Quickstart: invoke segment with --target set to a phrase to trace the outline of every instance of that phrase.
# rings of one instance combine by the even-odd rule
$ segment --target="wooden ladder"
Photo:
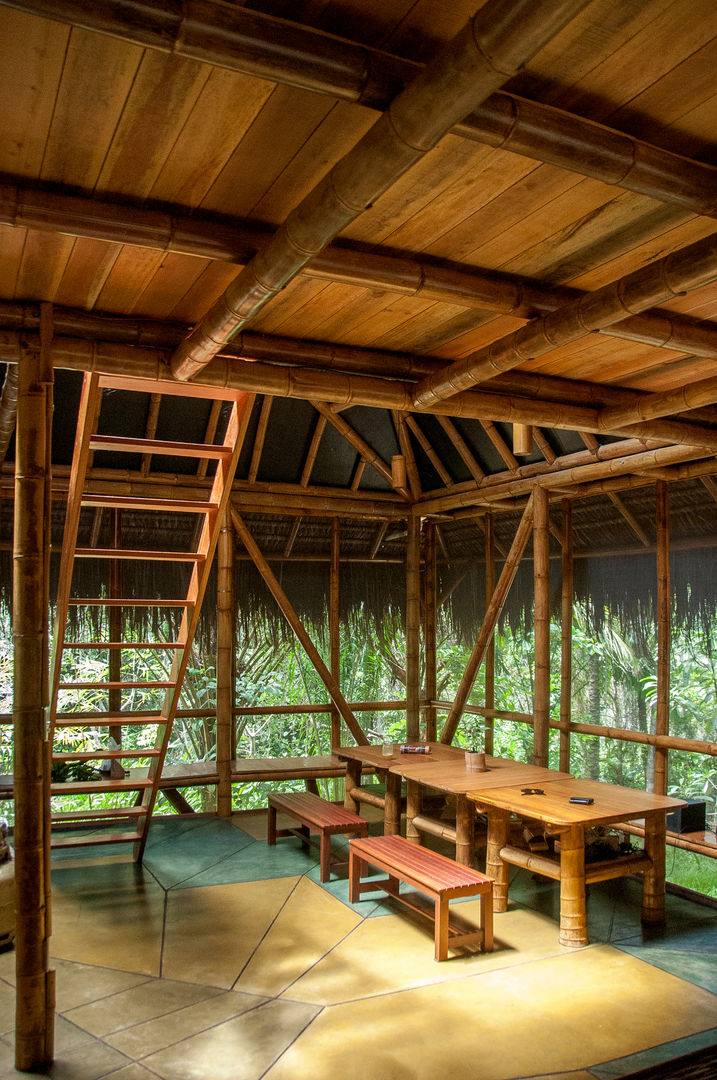
[[[51,796],[134,793],[134,803],[100,808],[94,806],[51,814],[51,849],[131,842],[136,860],[141,862],[189,657],[217,541],[251,409],[250,396],[201,385],[109,377],[88,373],[84,378],[67,503],[54,632],[49,715],[49,735],[53,764],[69,766],[71,762],[109,763],[110,775],[51,783]],[[223,443],[183,443],[98,433],[104,391],[118,390],[232,402]],[[193,458],[217,462],[209,497],[203,500],[95,494],[85,490],[88,466],[94,451]],[[110,548],[76,546],[82,507],[197,514],[196,542],[192,551],[122,549],[119,540]],[[115,560],[180,561],[191,565],[186,597],[160,599],[117,596],[108,588],[98,597],[77,596],[72,582],[77,558]],[[107,608],[104,623],[115,623],[123,608],[181,608],[181,623],[175,641],[126,641],[120,629],[119,640],[73,641],[66,638],[70,606]],[[168,651],[173,657],[168,678],[149,681],[110,678],[111,658],[131,650],[141,656],[156,650]],[[63,679],[63,661],[90,650],[97,663],[106,653],[107,677],[85,682]],[[154,710],[133,712],[122,707],[122,693],[138,689],[162,694],[162,704]],[[68,708],[66,698],[73,693],[106,692],[108,705],[105,711]],[[149,729],[146,748],[122,749],[121,727],[141,725]],[[71,728],[74,737],[96,743],[93,728],[107,729],[100,746],[56,749]],[[125,771],[123,763],[136,759],[149,760],[149,768]],[[62,710],[58,706],[58,695],[63,694]],[[143,625],[150,625],[149,612]],[[66,827],[60,836],[56,827]]]

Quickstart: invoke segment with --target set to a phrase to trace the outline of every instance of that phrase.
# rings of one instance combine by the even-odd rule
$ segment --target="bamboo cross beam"
[[[328,405],[320,401],[314,400],[311,402],[323,418],[329,423],[347,440],[366,462],[372,466],[384,480],[394,487],[393,477],[391,468],[348,423]],[[394,489],[405,498],[410,498],[410,494],[406,486],[399,486]]]
[[[346,700],[340,690],[336,681],[324,663],[289,600],[238,512],[232,507],[231,518],[234,529],[278,604],[283,615],[300,642],[352,735],[359,745],[368,745],[368,740]]]
[[[295,277],[307,263],[418,161],[455,125],[490,95],[586,6],[587,0],[535,0],[527,6],[519,0],[488,0],[458,34],[444,46],[412,82],[394,98],[378,120],[303,199],[253,259],[252,258],[172,356],[171,369],[176,379],[187,380],[197,375],[236,332]]]
[[[498,581],[487,605],[485,616],[468,661],[440,739],[441,743],[451,743],[455,735],[464,707],[498,620],[517,570],[533,526],[534,500],[532,494],[525,508],[514,539]]]
[[[423,380],[416,388],[413,397],[414,407],[423,409],[550,351],[652,306],[708,283],[717,277],[717,232],[649,264],[537,320],[466,357],[453,362],[442,372]]]

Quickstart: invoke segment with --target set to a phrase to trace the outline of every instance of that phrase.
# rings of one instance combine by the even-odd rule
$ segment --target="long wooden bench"
[[[425,915],[426,911],[398,892],[402,882],[434,899],[435,960],[440,961],[447,959],[449,949],[480,943],[483,951],[493,951],[493,926],[492,879],[473,869],[397,835],[351,839],[349,843],[349,898],[352,903],[358,902],[361,893],[381,888],[413,910]],[[459,928],[450,925],[449,903],[452,898],[479,896],[479,927],[462,920]],[[366,863],[388,873],[388,879],[361,882]]]
[[[267,843],[275,846],[277,837],[299,834],[301,839],[307,839],[312,831],[320,834],[320,874],[322,883],[330,879],[330,843],[332,834],[358,834],[362,837],[368,836],[368,822],[354,813],[309,792],[291,793],[271,793],[268,798],[268,816]],[[276,821],[277,810],[300,822],[299,828],[277,829]]]

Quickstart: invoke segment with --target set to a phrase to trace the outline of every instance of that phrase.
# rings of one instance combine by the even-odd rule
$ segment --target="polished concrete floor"
[[[433,961],[432,926],[374,892],[355,905],[349,905],[345,866],[335,866],[330,883],[320,884],[316,853],[291,837],[266,846],[264,813],[244,813],[229,822],[208,818],[156,820],[142,868],[118,853],[64,856],[53,868],[53,955],[57,973],[56,1061],[49,1075],[66,1080],[199,1080],[512,1080],[516,1078],[614,1080],[638,1069],[717,1042],[717,910],[669,895],[666,928],[647,931],[640,926],[640,883],[628,878],[590,887],[588,904],[591,945],[574,951],[558,945],[557,886],[520,870],[512,873],[510,910],[495,917],[495,952],[458,955],[439,965]],[[13,1068],[14,953],[0,954],[0,1078],[24,1076]],[[476,901],[466,901],[462,911],[470,915]]]

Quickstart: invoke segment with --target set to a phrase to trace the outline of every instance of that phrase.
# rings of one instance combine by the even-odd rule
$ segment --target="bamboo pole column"
[[[666,481],[658,481],[656,485],[657,547],[657,696],[655,734],[660,736],[669,735],[670,661],[671,611],[670,539],[668,488]],[[667,783],[668,751],[657,746],[654,751],[654,793],[666,795]]]
[[[533,761],[535,765],[548,766],[550,663],[550,612],[548,492],[538,485],[534,494],[534,524],[533,531],[534,565],[534,738]]]
[[[561,565],[562,577],[561,606],[561,669],[559,759],[559,770],[568,772],[570,765],[570,733],[569,726],[571,719],[573,601],[573,584],[574,558],[572,520],[572,501],[565,498],[562,502],[562,531],[561,535],[562,547]]]
[[[430,742],[437,740],[437,712],[435,706],[431,704],[437,697],[436,614],[436,542],[435,523],[427,522],[423,531],[424,551],[423,597],[424,657],[425,672],[424,679],[424,695],[427,703],[424,710],[426,740]]]
[[[217,798],[217,813],[219,817],[230,818],[232,810],[231,767],[234,717],[235,655],[234,541],[234,534],[228,509],[219,534],[217,546],[217,642],[216,665],[216,756],[218,777]]]
[[[340,521],[338,517],[332,517],[329,604],[330,670],[336,685],[340,687]],[[330,743],[332,751],[341,744],[341,737],[340,714],[336,705],[332,700],[331,709],[331,724]]]
[[[122,559],[111,559],[109,567],[109,596],[113,599],[122,598]],[[121,607],[113,605],[109,609],[109,640],[113,642],[122,640],[122,632],[123,620]],[[122,650],[113,648],[109,653],[109,679],[112,684],[121,682]],[[111,546],[115,549],[122,548],[121,531],[122,511],[114,507],[111,511]],[[120,712],[122,703],[122,689],[118,686],[108,690],[108,704],[110,712]],[[112,759],[110,765],[110,777],[117,779],[124,778],[124,769],[120,760]],[[111,725],[108,730],[109,736],[118,746],[122,746],[122,725]]]
[[[487,513],[485,520],[485,586],[486,608],[491,601],[495,587],[495,538],[493,513]],[[486,709],[493,709],[495,705],[495,635],[492,634],[486,650],[484,670],[484,701]],[[494,746],[494,718],[486,717],[484,723],[485,734],[484,741],[484,749],[486,753],[492,755]]]
[[[48,347],[22,356],[20,365],[16,443],[13,578],[14,707],[15,743],[14,772],[16,822],[15,826],[16,934],[16,1068],[29,1071],[52,1061],[54,1050],[54,971],[49,968],[50,905],[49,862],[49,749],[46,731],[46,709],[49,703],[49,635],[48,626],[50,519],[49,515],[52,378]]]
[[[559,941],[561,945],[572,947],[580,947],[588,944],[585,894],[586,885],[585,874],[585,843],[584,826],[576,824],[560,832],[560,928]]]
[[[645,870],[643,876],[643,894],[641,914],[641,921],[645,923],[663,923],[665,918],[665,873],[666,851],[665,833],[666,829],[666,811],[656,811],[645,815],[644,823],[645,829],[644,848],[651,861],[651,867]]]
[[[407,520],[406,585],[406,699],[407,703],[406,722],[406,736],[409,742],[418,740],[420,732],[419,697],[420,697],[419,652],[420,618],[420,517],[410,514]]]

